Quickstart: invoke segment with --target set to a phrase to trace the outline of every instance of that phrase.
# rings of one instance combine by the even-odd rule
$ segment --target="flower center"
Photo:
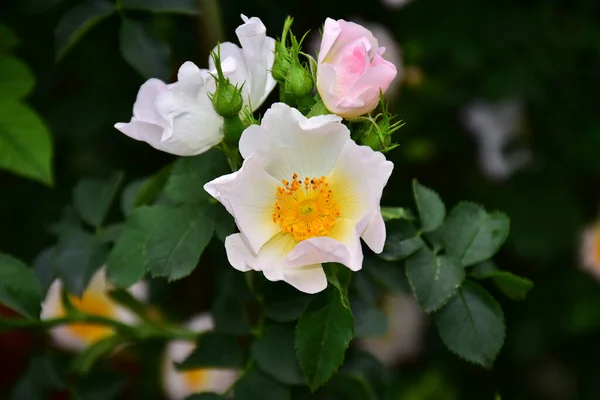
[[[73,296],[68,296],[74,308],[87,314],[105,317],[114,317],[114,307],[111,301],[103,295],[97,293],[87,292],[80,298]],[[109,336],[113,334],[112,328],[100,325],[81,323],[67,325],[72,334],[78,337],[87,343],[92,343]]]
[[[282,180],[283,186],[277,187],[276,193],[277,201],[274,207],[273,216],[273,222],[279,225],[284,233],[289,233],[293,235],[295,240],[300,241],[313,237],[327,235],[335,223],[340,214],[340,208],[336,201],[332,199],[332,192],[324,176],[320,178],[304,178],[304,181],[298,179],[298,174],[294,173],[291,181]]]
[[[188,388],[192,389],[192,391],[196,391],[205,387],[204,382],[207,376],[207,369],[195,369],[193,370],[189,370],[182,373],[184,381]]]

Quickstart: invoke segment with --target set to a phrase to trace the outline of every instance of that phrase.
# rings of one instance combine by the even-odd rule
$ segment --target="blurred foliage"
[[[504,399],[599,399],[598,360],[600,356],[600,286],[577,269],[580,231],[596,218],[600,189],[600,118],[594,104],[600,85],[600,6],[596,0],[547,0],[490,2],[415,0],[400,10],[390,10],[375,1],[340,0],[291,2],[222,0],[221,14],[230,39],[242,13],[261,17],[271,36],[276,36],[286,15],[295,16],[294,32],[317,31],[326,17],[351,19],[356,17],[386,25],[402,47],[405,64],[420,74],[420,81],[405,85],[391,108],[406,124],[393,136],[400,148],[387,154],[397,166],[384,194],[383,205],[412,207],[409,180],[414,177],[436,190],[449,205],[466,198],[507,213],[511,221],[511,233],[497,260],[498,264],[537,283],[525,303],[513,303],[498,296],[505,313],[508,336],[492,372],[472,366],[449,353],[431,326],[422,358],[393,370],[388,399],[492,399],[498,391]],[[123,170],[126,183],[153,175],[174,158],[124,136],[112,127],[115,122],[128,120],[139,85],[150,75],[173,80],[179,64],[189,59],[204,67],[213,44],[204,40],[202,14],[195,17],[194,4],[177,0],[179,12],[159,13],[165,1],[96,2],[93,10],[78,0],[20,0],[0,4],[0,22],[15,32],[18,48],[3,40],[1,52],[7,51],[26,64],[37,82],[29,94],[29,83],[17,89],[49,128],[53,142],[54,188],[1,171],[0,250],[30,263],[55,240],[53,224],[70,212],[62,207],[71,201],[76,182],[87,176],[92,186]],[[460,112],[470,101],[481,99],[519,98],[525,105],[526,122],[521,140],[534,151],[533,163],[504,182],[489,181],[476,166],[476,146],[461,123]],[[232,282],[242,277],[223,264],[222,244],[213,238],[191,278],[167,286],[164,280],[153,281],[153,302],[169,310],[171,319],[181,319],[211,306],[210,298],[217,298],[216,309],[230,305],[224,290],[211,282]],[[34,343],[33,350],[9,351],[6,363],[14,367],[0,374],[0,394],[8,393],[16,381],[15,389],[44,394],[63,389],[65,377],[42,371],[59,371],[65,360],[48,356]],[[87,379],[108,392],[120,390],[126,371],[128,384],[139,398],[156,395],[158,380],[151,366],[126,359],[113,367],[122,372],[118,377],[101,369]],[[282,388],[261,372],[253,369],[239,385],[253,390],[266,387],[277,399]],[[350,375],[341,374],[322,389],[332,398],[347,398],[343,391],[358,384]],[[90,225],[122,220],[115,208],[105,216],[82,213]],[[150,343],[137,350],[143,359],[156,360],[160,350]],[[243,321],[216,321],[226,330],[244,331]],[[68,232],[69,240],[100,240],[87,232]],[[354,360],[365,368],[369,361],[354,353],[347,356],[347,364]],[[0,337],[0,352],[11,348],[12,339]],[[37,354],[27,368],[25,351]],[[497,291],[491,280],[482,283],[493,292]],[[175,201],[178,183],[170,182]],[[270,317],[277,321],[278,309],[272,309]],[[287,371],[286,379],[294,379],[296,371]],[[292,398],[307,398],[300,390]],[[110,189],[96,188],[109,197]],[[51,183],[47,174],[37,179]],[[123,398],[133,398],[130,388]],[[179,293],[176,303],[170,294]]]

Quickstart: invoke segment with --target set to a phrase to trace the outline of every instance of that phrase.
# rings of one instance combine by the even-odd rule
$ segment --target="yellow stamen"
[[[298,179],[298,174],[294,173],[291,182],[282,179],[283,186],[277,187],[276,192],[277,201],[274,207],[273,216],[273,222],[279,225],[284,233],[291,233],[298,242],[312,237],[327,235],[340,215],[340,207],[332,197],[332,192],[325,177],[317,178],[305,177],[303,181]]]
[[[111,318],[114,318],[114,305],[107,297],[100,293],[88,291],[80,298],[73,296],[69,296],[72,305],[78,310],[87,314]],[[67,327],[73,334],[88,343],[92,343],[109,336],[113,334],[113,329],[102,325],[88,324],[72,324]]]
[[[206,378],[207,370],[205,369],[195,369],[193,370],[189,370],[182,373],[184,382],[185,382],[186,386],[194,391],[201,389],[205,386],[204,382]]]

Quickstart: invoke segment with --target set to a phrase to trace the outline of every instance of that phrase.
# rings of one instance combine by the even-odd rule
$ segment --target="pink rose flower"
[[[378,41],[369,30],[358,24],[341,20],[335,21],[329,18],[325,22],[322,41],[318,58],[317,89],[326,107],[332,112],[345,118],[352,118],[368,113],[378,106],[380,90],[385,92],[396,76],[397,72],[396,67],[391,63],[382,58],[385,48],[378,45]]]

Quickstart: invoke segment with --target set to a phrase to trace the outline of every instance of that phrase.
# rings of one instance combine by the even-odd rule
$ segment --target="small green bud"
[[[390,146],[391,142],[391,135],[387,134],[382,134],[382,137],[380,137],[376,129],[373,127],[370,132],[370,133],[366,135],[361,138],[361,144],[368,146],[376,151],[381,151],[385,149]]]
[[[304,67],[297,62],[290,66],[285,82],[285,91],[298,98],[311,94],[314,87],[314,84],[311,73]]]
[[[209,94],[210,100],[212,101],[214,109],[219,115],[226,118],[235,116],[237,117],[243,105],[242,87],[238,87],[231,84],[230,80],[224,76],[222,69],[220,55],[220,46],[218,46],[216,51],[211,54],[214,62],[217,74],[211,76],[215,79],[216,89],[214,93]]]
[[[292,59],[284,43],[278,41],[276,44],[275,57],[273,65],[271,69],[271,73],[274,79],[280,84],[284,84],[289,70],[291,65],[291,61]]]
[[[215,91],[211,96],[211,101],[216,112],[223,117],[230,117],[237,116],[242,108],[243,104],[243,97],[241,91],[241,89],[231,84],[228,79],[226,80],[217,80],[217,87]]]

